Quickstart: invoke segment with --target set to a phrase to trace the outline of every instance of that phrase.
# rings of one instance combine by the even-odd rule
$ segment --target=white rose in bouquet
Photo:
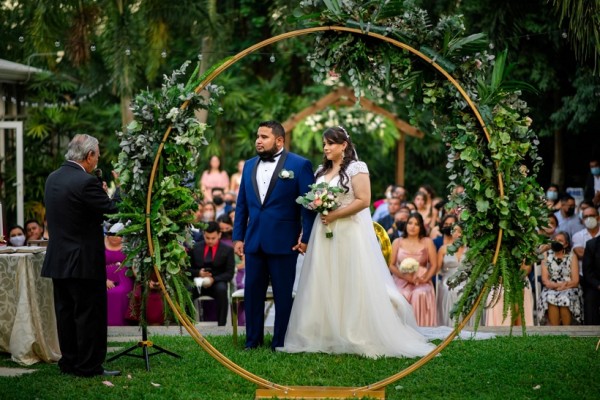
[[[418,271],[419,267],[419,262],[414,259],[415,258],[408,258],[404,259],[400,264],[399,269],[401,273],[414,273]]]

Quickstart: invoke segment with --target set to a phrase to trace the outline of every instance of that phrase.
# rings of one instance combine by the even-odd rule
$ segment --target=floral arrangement
[[[297,203],[308,209],[316,212],[320,214],[326,215],[330,212],[338,208],[340,204],[339,199],[339,194],[342,193],[342,188],[335,186],[331,186],[326,182],[319,183],[316,183],[309,186],[311,190],[302,196],[299,196],[296,200]],[[326,238],[333,238],[333,233],[328,225],[326,228]]]
[[[209,143],[204,136],[207,126],[195,119],[194,110],[200,108],[218,112],[216,100],[222,92],[222,88],[212,85],[206,88],[210,94],[207,100],[194,91],[203,78],[198,76],[198,70],[193,71],[186,83],[179,82],[185,76],[189,61],[169,76],[165,76],[162,88],[158,91],[143,91],[135,97],[131,107],[135,119],[127,126],[125,131],[117,133],[121,149],[115,169],[118,173],[122,192],[122,201],[119,205],[119,213],[115,216],[127,225],[118,233],[124,237],[123,249],[127,256],[124,264],[130,266],[136,273],[136,280],[142,281],[143,295],[145,299],[156,265],[164,279],[165,285],[170,295],[188,315],[193,315],[194,309],[188,289],[190,281],[186,273],[189,263],[186,249],[193,245],[189,228],[193,222],[193,212],[196,208],[200,193],[193,183],[193,171],[198,163],[199,148]],[[152,189],[153,194],[149,214],[146,207],[152,168],[162,144],[162,156],[156,168]],[[145,301],[142,301],[142,319],[145,314]],[[150,222],[151,233],[146,232],[148,218]],[[153,249],[153,255],[149,251],[149,235]],[[165,131],[170,134],[167,140]],[[181,106],[187,102],[187,107]]]
[[[494,54],[494,45],[481,33],[468,34],[461,15],[448,15],[435,22],[411,0],[384,0],[364,1],[342,0],[306,0],[301,2],[297,20],[307,27],[339,25],[377,34],[397,40],[424,54],[458,81],[483,118],[486,133],[466,101],[448,79],[411,53],[378,39],[350,32],[326,31],[318,34],[312,51],[307,58],[312,68],[314,81],[328,83],[333,79],[353,88],[356,97],[367,95],[378,102],[390,104],[389,97],[397,100],[408,113],[410,123],[432,134],[440,135],[448,147],[447,168],[450,180],[449,191],[460,185],[465,187],[464,195],[450,197],[447,207],[463,210],[460,216],[469,245],[462,268],[449,283],[454,287],[464,286],[461,297],[453,311],[455,316],[468,314],[479,297],[487,298],[488,294],[504,288],[504,315],[511,309],[514,320],[523,312],[523,294],[524,280],[520,268],[522,264],[535,262],[541,239],[536,228],[546,225],[547,216],[543,203],[543,191],[535,179],[542,161],[537,152],[538,140],[531,127],[527,104],[520,97],[523,90],[533,90],[526,83],[508,80],[507,51]],[[476,318],[476,325],[482,316],[485,303],[481,302]]]
[[[410,257],[403,259],[399,266],[399,271],[406,274],[415,273],[418,271],[420,265],[418,261],[413,258]]]

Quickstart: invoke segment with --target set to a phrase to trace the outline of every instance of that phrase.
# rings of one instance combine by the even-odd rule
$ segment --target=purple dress
[[[119,268],[126,255],[120,250],[113,250],[105,249],[107,278],[115,283],[115,287],[111,289],[107,289],[107,314],[109,326],[123,326],[128,325],[126,318],[125,319],[129,306],[129,294],[133,288],[133,278],[126,276],[127,267],[123,267]]]

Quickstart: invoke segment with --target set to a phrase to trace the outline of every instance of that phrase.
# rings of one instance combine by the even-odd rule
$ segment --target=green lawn
[[[492,340],[472,341],[455,341],[436,358],[414,373],[388,387],[385,392],[388,399],[600,399],[600,353],[595,350],[598,338],[577,338],[562,336],[529,336],[525,337],[500,337]],[[0,378],[0,399],[206,399],[211,400],[252,399],[256,386],[228,370],[210,357],[189,337],[153,336],[152,340],[157,344],[182,355],[182,360],[162,354],[151,358],[151,371],[146,373],[143,359],[124,357],[104,366],[123,371],[123,376],[114,378],[78,378],[60,374],[56,365],[36,364],[37,372],[16,378]],[[360,386],[378,381],[403,369],[414,361],[403,359],[384,359],[374,360],[353,356],[335,356],[316,354],[281,354],[262,349],[246,353],[232,346],[230,336],[210,337],[210,342],[227,356],[244,368],[273,382],[284,385]],[[5,353],[0,358],[0,367],[17,367]],[[103,380],[110,380],[115,386],[104,386]]]

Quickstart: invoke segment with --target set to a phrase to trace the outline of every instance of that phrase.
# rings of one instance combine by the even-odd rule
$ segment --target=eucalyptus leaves
[[[447,167],[451,181],[449,189],[462,184],[465,188],[464,195],[451,197],[448,207],[462,209],[461,218],[465,222],[464,234],[469,248],[463,270],[454,280],[454,286],[467,281],[461,298],[454,312],[464,316],[469,312],[480,294],[487,298],[489,291],[504,288],[504,312],[522,309],[524,280],[521,266],[535,262],[540,239],[536,229],[546,225],[546,215],[542,200],[543,192],[535,180],[541,161],[537,154],[537,139],[530,126],[526,103],[520,99],[520,89],[531,89],[525,83],[507,81],[506,52],[490,54],[494,47],[482,34],[468,35],[460,15],[447,16],[433,25],[425,11],[416,7],[412,1],[388,0],[372,1],[326,0],[302,2],[305,15],[298,18],[310,26],[339,24],[390,37],[408,45],[431,59],[458,81],[483,118],[488,136],[469,108],[467,102],[450,82],[418,58],[383,41],[350,33],[328,32],[319,34],[314,50],[307,58],[314,71],[314,79],[319,82],[326,81],[333,74],[354,89],[356,96],[368,95],[384,102],[391,97],[406,106],[412,124],[422,126],[423,130],[442,136],[448,147]],[[513,319],[519,312],[512,312]]]
[[[120,233],[127,238],[124,247],[127,257],[125,263],[137,272],[137,279],[145,282],[152,277],[154,265],[158,267],[165,278],[165,284],[170,294],[189,315],[193,315],[191,299],[187,289],[189,280],[185,273],[190,262],[184,247],[193,245],[188,228],[193,221],[193,213],[197,208],[198,191],[194,184],[193,173],[198,162],[199,148],[207,143],[204,134],[207,128],[206,124],[198,122],[194,115],[194,109],[202,108],[217,112],[216,99],[222,92],[222,88],[212,85],[206,87],[209,93],[208,100],[196,93],[195,88],[203,77],[199,77],[196,69],[186,84],[178,82],[184,77],[189,61],[179,69],[174,71],[170,77],[165,76],[161,90],[157,92],[145,91],[136,96],[131,108],[136,119],[128,125],[126,131],[118,133],[121,149],[116,169],[119,173],[121,186],[124,195],[118,216],[122,221],[128,221],[128,226]],[[152,201],[150,212],[146,215],[146,202],[153,164],[159,150],[163,153],[155,172]],[[153,257],[150,256],[146,221],[147,217],[150,222]],[[165,140],[165,134],[170,128],[170,136]]]

